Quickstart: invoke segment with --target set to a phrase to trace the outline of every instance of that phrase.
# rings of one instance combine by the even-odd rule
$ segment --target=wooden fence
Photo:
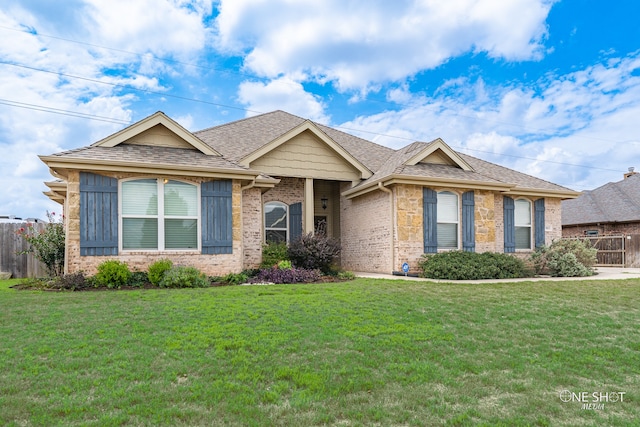
[[[627,267],[640,268],[640,235],[636,234],[634,235],[596,236],[590,236],[580,237],[581,240],[589,240],[593,247],[597,248],[597,266],[620,267]]]
[[[22,251],[27,250],[29,246],[25,239],[18,234],[19,229],[27,225],[24,223],[0,223],[0,271],[12,273],[12,278],[43,277],[47,275],[46,267],[30,254],[19,255],[18,253]],[[41,230],[47,225],[43,223],[32,224],[36,230]]]

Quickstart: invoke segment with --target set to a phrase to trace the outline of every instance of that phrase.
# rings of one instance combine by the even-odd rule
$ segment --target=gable
[[[183,139],[178,137],[177,135],[161,124],[157,124],[151,128],[133,136],[129,139],[122,142],[126,144],[141,145],[172,148],[195,149],[195,147],[188,143]]]
[[[430,154],[417,163],[422,164],[435,164],[453,166],[460,166],[454,162],[449,156],[440,149],[438,149]]]
[[[114,147],[120,144],[125,143],[139,145],[147,145],[172,148],[188,148],[197,150],[206,155],[220,156],[221,155],[179,124],[161,112],[158,112],[132,125],[93,144],[94,147]]]
[[[473,171],[473,168],[456,152],[447,145],[443,140],[438,138],[405,162],[405,165],[412,166],[419,163],[428,164],[437,164],[453,166],[457,167],[466,171]]]
[[[305,130],[251,161],[249,165],[251,168],[273,176],[298,176],[321,179],[356,181],[362,178],[362,172],[331,148],[313,132],[309,130]]]

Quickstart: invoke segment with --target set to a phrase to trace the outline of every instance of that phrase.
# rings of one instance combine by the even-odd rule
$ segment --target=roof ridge
[[[225,127],[230,125],[234,125],[242,122],[277,113],[282,113],[299,118],[305,120],[304,118],[297,116],[279,109],[243,118],[228,122],[212,126],[196,131],[192,132],[193,134],[202,133],[214,129]]]

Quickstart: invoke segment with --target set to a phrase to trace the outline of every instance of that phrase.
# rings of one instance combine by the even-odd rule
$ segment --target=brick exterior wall
[[[243,269],[257,268],[262,261],[263,228],[262,201],[262,194],[260,188],[253,188],[242,191],[242,227],[243,249]]]
[[[640,222],[631,222],[627,223],[609,223],[590,225],[564,226],[562,228],[562,237],[581,237],[585,236],[585,232],[591,230],[597,230],[600,235],[635,235],[640,234]]]
[[[394,185],[391,189],[393,193],[392,197],[386,192],[376,191],[348,200],[342,199],[342,259],[344,268],[356,271],[387,273],[401,270],[401,266],[404,262],[408,263],[412,272],[418,272],[418,264],[423,254],[423,187],[418,185]],[[504,234],[503,195],[499,192],[484,190],[474,190],[474,204],[476,252],[504,252]],[[547,244],[560,237],[561,204],[559,199],[545,198],[545,240]],[[461,196],[463,190],[440,187],[429,187],[437,191],[450,191]],[[533,250],[522,251],[518,250],[516,256],[526,258]],[[392,198],[393,213],[388,205]],[[393,243],[391,243],[391,230],[393,234]],[[393,217],[393,226],[389,223]],[[530,197],[532,204],[535,199]]]
[[[130,251],[113,256],[80,256],[80,222],[79,171],[70,171],[68,178],[66,213],[67,229],[66,261],[65,272],[70,273],[81,271],[88,275],[94,275],[97,271],[97,266],[106,260],[115,259],[127,263],[131,270],[137,270],[144,271],[154,262],[160,259],[167,258],[171,259],[175,265],[185,265],[195,267],[210,276],[221,275],[231,272],[240,272],[243,268],[243,237],[241,229],[242,219],[241,211],[242,199],[240,182],[234,180],[232,184],[232,198],[233,254],[204,255],[197,251],[165,251],[161,252],[147,251]],[[148,175],[102,173],[102,175],[114,177],[118,179],[137,177],[158,178]],[[203,181],[189,177],[167,177],[173,179],[178,179],[194,183],[199,183]]]
[[[386,273],[390,273],[391,263],[391,199],[389,194],[381,191],[374,191],[353,199],[341,198],[341,243],[342,247],[341,262],[342,267],[347,270]],[[345,191],[350,187],[350,183],[342,183],[341,192]]]

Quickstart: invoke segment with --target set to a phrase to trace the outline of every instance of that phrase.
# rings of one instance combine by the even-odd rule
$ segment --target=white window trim
[[[118,249],[120,253],[151,252],[157,253],[162,252],[201,252],[202,239],[201,234],[201,185],[184,180],[169,178],[139,177],[130,178],[119,180],[118,185]],[[155,180],[157,184],[158,204],[158,215],[123,215],[123,210],[122,206],[123,200],[123,194],[122,187],[123,183],[137,180]],[[123,249],[123,220],[125,217],[130,218],[153,218],[158,220],[158,249]],[[164,184],[170,181],[176,181],[195,186],[196,188],[196,208],[197,216],[164,216]],[[195,219],[197,224],[196,238],[197,248],[177,248],[165,249],[164,219]]]
[[[286,235],[286,243],[289,243],[290,232],[289,231],[289,206],[285,203],[278,201],[270,201],[264,203],[263,208],[263,221],[264,225],[263,230],[263,242],[268,243],[266,238],[268,229],[269,230],[285,231]],[[271,227],[267,227],[266,222],[266,208],[269,204],[283,206],[285,209],[286,214],[285,221],[285,228],[280,227],[276,228]]]
[[[514,200],[514,239],[515,237],[515,229],[522,227],[529,227],[529,248],[515,248],[516,252],[520,251],[523,252],[531,251],[535,243],[533,234],[534,228],[534,218],[533,205],[532,201],[522,197]],[[517,222],[517,217],[516,213],[517,211],[516,206],[519,200],[528,203],[529,207],[529,225],[519,225]]]
[[[446,248],[438,246],[438,252],[443,252],[459,250],[461,243],[461,228],[460,224],[461,210],[461,204],[460,195],[456,192],[448,190],[437,191],[436,199],[442,193],[447,193],[456,196],[457,202],[457,210],[456,221],[441,221],[439,217],[437,218],[436,225],[441,224],[456,224],[456,247],[448,247]]]

